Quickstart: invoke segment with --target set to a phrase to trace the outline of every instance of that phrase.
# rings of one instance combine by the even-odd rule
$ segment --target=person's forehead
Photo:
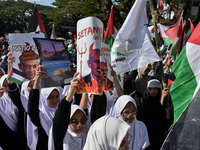
[[[149,87],[149,89],[159,89],[156,87]]]
[[[101,67],[103,68],[107,68],[106,64],[105,63],[101,63]]]
[[[36,60],[25,60],[21,61],[24,63],[22,64],[27,64],[34,65],[38,63],[39,63],[38,59],[34,59]]]
[[[93,61],[98,60],[100,60],[100,57],[97,55],[93,56],[95,57],[91,57]]]

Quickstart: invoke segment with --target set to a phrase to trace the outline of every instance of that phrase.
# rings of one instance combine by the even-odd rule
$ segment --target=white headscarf
[[[54,108],[50,108],[47,103],[47,101],[46,101],[48,97],[51,93],[52,91],[56,89],[59,93],[60,97],[60,101],[64,96],[63,97],[62,92],[63,88],[61,87],[51,87],[49,88],[45,88],[41,89],[40,98],[40,102],[41,100],[42,105],[40,109],[40,121],[43,128],[48,136],[49,136],[49,131],[51,127],[53,124],[53,118],[58,107],[58,105]]]
[[[135,118],[132,123],[128,124],[131,127],[130,132],[131,136],[132,134],[132,138],[129,144],[129,149],[132,150],[142,150],[146,148],[149,144],[148,134],[147,131],[146,127],[143,122],[137,120],[137,118]],[[119,97],[115,104],[112,112],[112,116],[113,116],[120,119],[121,120],[126,123],[121,116],[121,113],[122,111],[128,103],[129,102],[133,103],[133,104],[137,110],[137,106],[135,101],[131,96],[127,95],[123,95]]]
[[[15,106],[10,98],[7,93],[4,92],[3,96],[0,99],[0,114],[2,118],[7,125],[12,131],[17,132],[18,116],[18,110],[16,106]],[[3,85],[3,83],[6,79],[7,75],[5,75],[1,77],[0,82],[0,87],[4,86]]]
[[[0,69],[3,73],[5,76],[5,72],[3,68],[0,68]]]
[[[67,96],[70,90],[70,85],[65,85],[63,89],[63,93],[62,94],[66,96]]]
[[[123,139],[126,135],[130,128],[129,126],[118,119],[111,116],[103,116],[94,122],[92,126],[90,127],[85,145],[83,150],[118,150]]]
[[[37,126],[34,125],[31,120],[28,114],[27,117],[27,143],[28,147],[32,150],[35,150],[37,145],[38,137],[38,130]]]
[[[85,143],[87,135],[88,130],[87,123],[82,133],[78,134],[72,131],[69,125],[67,131],[63,140],[63,150],[79,150],[83,149],[83,147]],[[53,138],[52,127],[50,130],[49,136],[48,149],[51,150],[55,150],[54,146],[54,142]],[[79,110],[83,112],[86,117],[86,115],[84,111],[80,106],[76,105],[71,105],[71,108],[70,119],[76,111]]]
[[[27,117],[27,125],[26,123],[27,127],[27,144],[28,146],[31,150],[36,149],[38,138],[38,130],[37,126],[34,125],[31,120],[28,114]],[[27,109],[27,107],[29,98],[29,93],[27,89],[28,86],[31,80],[25,80],[22,84],[21,88],[21,92],[20,96],[22,104],[26,112],[27,112],[28,107]],[[39,109],[41,109],[42,105],[40,100],[39,103]]]
[[[27,80],[23,82],[21,88],[21,92],[20,96],[22,104],[26,112],[27,112],[27,108],[29,96],[29,93],[27,89],[28,85],[30,82],[30,80]]]

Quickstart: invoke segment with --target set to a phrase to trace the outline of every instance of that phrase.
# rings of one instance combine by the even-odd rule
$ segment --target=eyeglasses
[[[119,149],[120,150],[127,150],[128,148],[128,146],[132,138],[132,135],[128,133],[121,143]]]
[[[122,112],[122,116],[123,114],[124,118],[128,118],[130,114],[132,117],[136,117],[137,113],[137,111],[132,111],[134,112]]]
[[[81,123],[81,125],[85,125],[87,121],[87,118],[83,118],[79,121],[76,119],[72,119],[70,120],[70,124],[75,125],[79,125],[77,124]]]

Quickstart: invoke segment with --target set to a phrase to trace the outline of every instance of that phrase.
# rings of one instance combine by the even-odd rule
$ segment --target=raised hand
[[[164,103],[165,96],[166,97],[167,97],[169,93],[168,89],[166,88],[165,87],[162,91],[161,101],[160,102],[162,106]]]
[[[70,85],[71,83],[70,89],[70,93],[71,91],[73,95],[74,94],[77,92],[77,88],[80,88],[81,87],[80,82],[81,82],[80,78],[76,77],[80,74],[79,73],[75,73],[72,80],[71,79]]]
[[[39,69],[43,67],[43,65],[39,65],[37,68],[36,76],[35,77],[35,81],[33,87],[33,89],[39,89],[39,86],[41,82],[42,77],[43,78],[47,78],[47,72],[46,71],[42,71]]]
[[[9,74],[12,69],[13,67],[13,62],[15,62],[15,57],[12,56],[13,52],[10,51],[7,55],[8,59],[7,58],[8,66],[8,70],[7,71]],[[8,84],[12,84],[14,82],[12,82],[8,80]]]
[[[15,62],[15,57],[12,56],[13,52],[10,51],[7,55],[8,59],[7,58],[8,65],[8,69],[10,69],[13,67],[13,62]],[[9,71],[11,70],[7,70]]]
[[[80,74],[79,73],[75,73],[72,80],[71,79],[70,86],[71,84],[70,89],[70,90],[65,100],[69,102],[71,102],[74,95],[77,91],[77,88],[80,87],[81,87],[80,81],[81,82],[80,78],[76,77]]]

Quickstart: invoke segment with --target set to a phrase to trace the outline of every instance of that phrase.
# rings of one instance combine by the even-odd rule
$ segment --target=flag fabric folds
[[[137,69],[146,65],[147,65],[152,62],[158,61],[161,59],[160,58],[156,52],[150,40],[150,38],[148,34],[148,27],[146,26],[147,22],[146,9],[146,0],[136,0],[130,11],[117,36],[113,44],[111,57],[113,69],[118,73],[121,72],[126,72]]]
[[[181,20],[183,12],[184,11],[182,11],[177,18],[176,18],[169,23],[167,24],[159,24],[159,29],[162,37],[165,43],[165,45],[168,45],[173,44],[173,43],[175,40],[177,36],[177,34]]]
[[[199,104],[200,96],[200,92],[199,85],[198,85],[194,96],[189,104],[183,112],[180,117],[177,121],[172,127],[170,131],[161,148],[161,150],[199,150],[200,146],[199,130],[200,126],[199,119],[200,121],[200,102]]]
[[[50,39],[56,39],[57,38],[56,35],[55,29],[55,25],[53,23],[53,26],[51,34]]]
[[[114,26],[114,22],[113,11],[113,7],[112,5],[110,16],[108,21],[106,30],[104,38],[104,42],[109,45],[110,49],[111,49],[115,39],[118,32],[116,28]]]
[[[194,26],[191,20],[190,20],[191,32],[195,31],[194,30]]]
[[[172,69],[176,77],[175,81],[174,82],[171,87],[170,93],[174,107],[174,123],[176,122],[178,118],[191,100],[192,98],[198,83],[199,83],[200,77],[200,49],[200,40],[199,42],[200,36],[199,32],[200,28],[200,22],[197,27],[195,29],[188,41],[184,47],[176,60],[172,66]]]
[[[32,16],[29,22],[28,29],[27,27],[27,32],[41,32],[45,34],[45,37],[47,37],[46,35],[46,31],[44,25],[42,21],[38,10],[36,5],[35,4],[35,8]]]
[[[155,38],[155,32],[154,25],[150,26],[148,28],[150,32],[150,36],[151,38]],[[157,29],[158,34],[159,33],[159,29],[157,24],[156,23]]]
[[[174,42],[173,41],[173,45],[171,51],[171,55],[170,55],[173,60],[176,60],[177,54],[177,53],[181,51],[182,42],[184,29],[183,20],[181,19],[179,28],[177,34],[177,35]]]
[[[159,0],[159,5],[158,6],[160,14],[163,10],[163,1],[161,0]]]
[[[18,70],[14,68],[12,68],[8,74],[7,77],[7,79],[11,81],[20,85],[21,85],[25,78],[26,74],[22,72],[21,72]]]
[[[183,44],[182,45],[184,46],[190,37],[192,33],[194,30],[194,26],[192,22],[191,21],[190,19],[190,28],[186,34],[183,39]]]

